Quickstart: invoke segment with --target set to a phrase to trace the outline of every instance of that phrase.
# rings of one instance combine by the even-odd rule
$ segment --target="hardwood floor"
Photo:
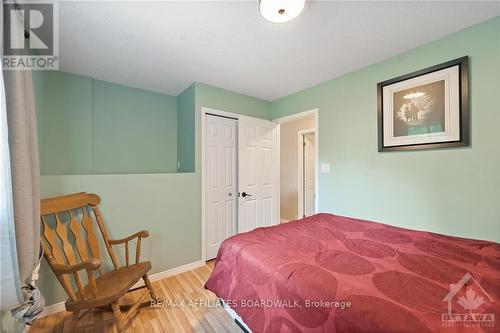
[[[212,307],[218,302],[215,295],[202,287],[213,269],[213,261],[202,267],[174,276],[154,282],[153,286],[159,298],[166,300],[165,304],[158,303],[159,307],[146,307],[141,310],[128,327],[126,332],[211,332],[215,333],[226,332],[242,332],[221,306]],[[77,323],[77,333],[100,333],[117,332],[113,325],[111,312],[93,311],[87,314]],[[71,314],[67,312],[61,312],[56,314],[36,320],[29,332],[39,333],[58,332],[69,332],[68,325]],[[141,289],[129,293],[124,297],[123,304],[131,304],[141,293],[145,289]]]

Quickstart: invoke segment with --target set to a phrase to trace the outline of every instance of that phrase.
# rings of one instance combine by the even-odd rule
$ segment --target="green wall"
[[[177,148],[178,156],[177,158],[179,163],[178,168],[178,172],[194,172],[195,168],[195,90],[196,92],[195,82],[177,97],[178,116],[177,119]]]
[[[92,174],[92,79],[83,76],[53,71],[33,71],[34,91],[37,109],[39,127],[40,167],[42,174]]]
[[[152,261],[152,274],[201,260],[201,130],[200,123],[202,106],[269,119],[269,103],[265,101],[202,84],[195,83],[186,91],[187,111],[194,105],[192,118],[195,138],[192,144],[195,149],[194,159],[196,166],[196,171],[192,173],[134,174],[98,175],[51,175],[41,176],[41,194],[42,198],[83,191],[100,194],[102,200],[101,209],[112,238],[120,238],[131,234],[136,231],[145,229],[150,231],[150,237],[142,242],[144,251],[143,258]],[[58,283],[43,260],[39,284],[48,305],[66,300],[65,293]],[[177,100],[182,105],[183,96]],[[109,266],[109,260],[104,263]]]
[[[94,167],[93,173],[98,174],[133,173],[150,173],[177,172],[177,97],[122,86],[102,81],[94,81],[93,87],[94,123],[93,131],[94,139],[93,153]]]
[[[152,262],[152,273],[163,271],[199,260],[201,251],[200,209],[193,209],[199,205],[199,175],[192,173],[165,173],[161,174],[87,175],[41,176],[41,197],[48,197],[83,191],[91,193],[96,193],[102,198],[101,209],[111,238],[121,238],[143,229],[150,230],[150,237],[142,241],[143,252],[142,257]],[[47,305],[57,303],[66,299],[66,295],[43,259],[39,283],[40,288],[46,300]],[[109,262],[105,248],[101,247],[105,262],[109,267]],[[115,248],[120,257],[123,257],[123,246]]]
[[[69,174],[145,173],[177,172],[177,101],[176,97],[128,87],[107,82],[94,80],[88,77],[57,71],[39,71],[33,73],[34,88],[38,117],[41,173],[46,175]]]
[[[227,90],[196,82],[196,101],[199,107],[203,106],[214,109],[221,110],[266,119],[270,119],[270,103],[261,99],[236,93]]]
[[[249,96],[239,94],[226,90],[201,83],[195,82],[177,97],[178,112],[177,123],[177,143],[178,159],[180,167],[177,171],[184,172],[191,172],[195,171],[195,134],[196,130],[195,126],[198,119],[201,106],[226,111],[267,119],[269,119],[270,113],[270,103],[260,99]]]
[[[460,236],[500,241],[500,44],[500,17],[493,19],[392,58],[273,102],[271,106],[272,119],[319,107],[319,163],[331,163],[331,173],[319,175],[319,210],[374,220],[400,226]],[[471,146],[466,148],[403,152],[379,153],[377,149],[376,84],[381,81],[460,57],[466,55],[470,56],[470,82]]]

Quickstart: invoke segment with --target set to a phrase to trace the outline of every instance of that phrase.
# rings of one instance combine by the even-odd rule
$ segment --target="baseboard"
[[[153,282],[159,280],[176,275],[198,268],[206,264],[204,262],[200,260],[195,262],[176,267],[169,270],[164,271],[148,275],[151,282]],[[131,289],[135,289],[144,286],[144,282],[141,278],[137,283],[133,285]]]
[[[164,271],[148,275],[151,282],[152,282],[183,273],[200,267],[206,264],[201,260],[199,261],[193,262]],[[38,317],[39,318],[45,317],[65,310],[65,301],[57,303],[45,307]],[[133,285],[132,289],[140,288],[145,285],[142,279]]]
[[[56,313],[63,311],[65,311],[65,301],[61,301],[63,302],[56,303],[51,305],[45,306],[43,310],[39,315],[37,318],[40,318],[55,314]]]

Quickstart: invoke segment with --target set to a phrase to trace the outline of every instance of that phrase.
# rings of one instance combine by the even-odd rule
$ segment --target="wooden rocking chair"
[[[65,304],[66,310],[73,313],[70,325],[70,331],[74,331],[78,320],[93,308],[111,309],[118,332],[122,332],[129,321],[137,312],[145,296],[149,293],[152,299],[157,299],[148,277],[147,272],[152,268],[149,261],[140,262],[141,239],[149,236],[148,231],[141,231],[123,239],[111,240],[108,236],[98,208],[100,198],[96,195],[83,192],[69,195],[41,200],[41,219],[43,231],[43,238],[44,255],[49,265],[69,297]],[[119,299],[127,293],[134,284],[142,278],[148,290],[124,313],[120,310]],[[114,267],[111,271],[103,273],[101,266],[101,252],[94,228],[94,221],[91,217],[92,212],[108,253]],[[125,253],[125,266],[120,267],[112,246],[124,243]],[[129,241],[137,238],[135,264],[129,264]],[[79,273],[84,273],[88,282],[85,286]],[[76,290],[69,280],[72,275]]]

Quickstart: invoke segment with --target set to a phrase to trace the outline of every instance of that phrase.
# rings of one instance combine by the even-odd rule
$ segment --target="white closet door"
[[[238,164],[239,208],[238,213],[239,217],[238,232],[244,232],[252,230],[258,227],[271,226],[279,223],[279,154],[278,147],[279,125],[270,121],[244,116],[239,116],[238,143]]]
[[[305,208],[304,212],[305,216],[309,216],[314,214],[315,210],[315,158],[314,154],[315,150],[315,133],[304,134],[304,194],[305,192],[304,203]]]
[[[206,261],[215,258],[222,242],[227,238],[237,233],[237,178],[236,174],[237,170],[237,120],[207,115],[206,120],[206,180]]]

